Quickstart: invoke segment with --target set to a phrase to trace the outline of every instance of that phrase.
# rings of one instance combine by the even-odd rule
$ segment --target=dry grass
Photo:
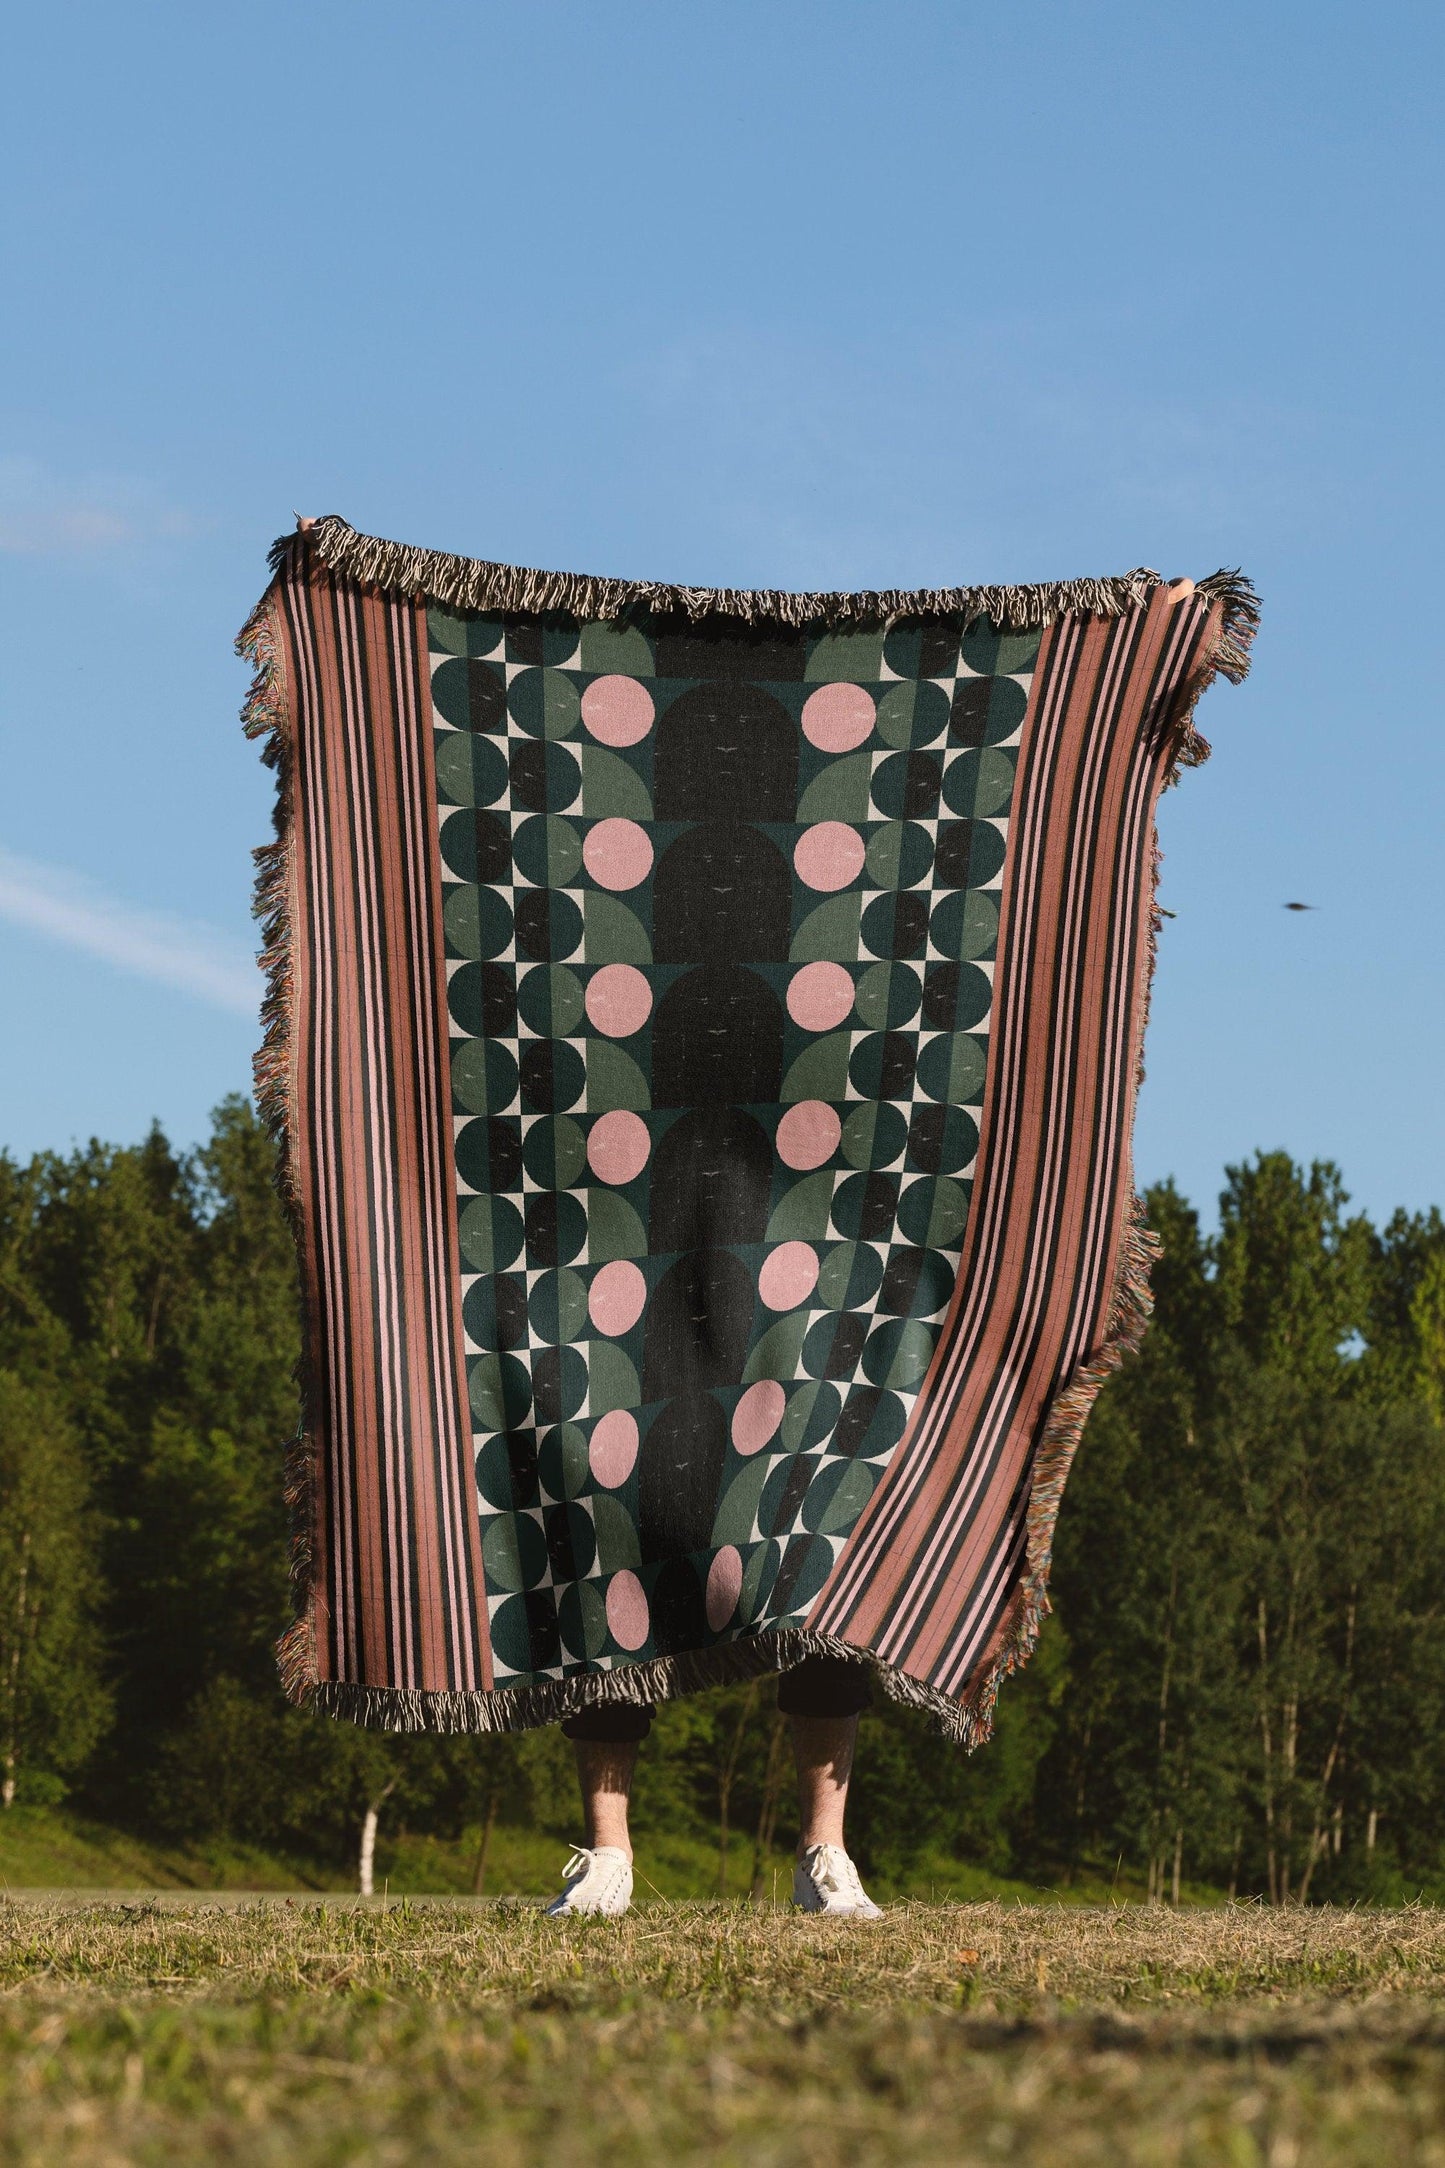
[[[461,2163],[703,2161],[772,2164],[989,2161],[1299,2168],[1445,2162],[1445,1915],[1428,1910],[1270,1914],[1251,1907],[1195,1912],[907,1905],[871,1930],[740,1908],[654,1905],[622,1921],[553,1925],[525,1906],[270,1904],[243,1907],[0,1906],[0,2160],[22,2162]]]

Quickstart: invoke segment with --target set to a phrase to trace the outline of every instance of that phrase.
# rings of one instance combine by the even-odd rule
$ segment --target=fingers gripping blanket
[[[334,1713],[401,1729],[529,1726],[603,1700],[648,1700],[829,1652],[858,1661],[968,1744],[987,1736],[998,1685],[1037,1636],[1059,1495],[1093,1394],[1144,1322],[1149,1241],[1134,1211],[1129,1142],[1152,955],[1155,799],[1178,766],[1203,757],[1191,710],[1211,675],[1243,676],[1257,609],[1235,574],[1172,590],[1151,572],[1047,586],[847,595],[714,592],[529,572],[386,544],[330,518],[276,546],[273,581],[241,639],[258,668],[247,719],[279,773],[278,841],[258,856],[270,986],[257,1081],[297,1239],[305,1317],[304,1423],[290,1462],[299,1615],[280,1648],[287,1690]]]

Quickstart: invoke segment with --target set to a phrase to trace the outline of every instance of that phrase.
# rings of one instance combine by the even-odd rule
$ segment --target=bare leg
[[[844,1847],[844,1817],[858,1728],[858,1716],[835,1717],[795,1717],[791,1719],[797,1776],[800,1828],[798,1857],[820,1843]]]
[[[638,1752],[638,1741],[607,1741],[573,1740],[586,1827],[586,1844],[590,1848],[601,1846],[617,1848],[631,1861],[632,1851],[628,1827],[628,1805]]]

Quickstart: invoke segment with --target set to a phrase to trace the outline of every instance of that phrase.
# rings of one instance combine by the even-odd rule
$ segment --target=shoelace
[[[564,1883],[584,1879],[595,1863],[595,1852],[585,1846],[577,1846],[573,1850],[564,1868]]]
[[[818,1848],[818,1855],[810,1869],[815,1885],[826,1893],[840,1895],[862,1902],[864,1895],[856,1866],[849,1855],[837,1846],[825,1845]]]

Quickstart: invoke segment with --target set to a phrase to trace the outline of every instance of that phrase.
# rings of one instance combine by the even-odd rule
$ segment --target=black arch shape
[[[643,1369],[643,1400],[651,1402],[741,1382],[755,1304],[755,1282],[744,1263],[727,1249],[693,1251],[673,1265],[659,1283],[647,1306]]]
[[[763,981],[746,967],[709,964],[690,972],[667,991],[655,1010],[652,1038],[653,1105],[661,1107],[776,1103],[782,1084],[784,1029],[781,1003]]]
[[[654,815],[659,820],[753,819],[789,822],[796,816],[799,727],[780,702],[756,684],[718,681],[690,688],[671,703],[657,726],[654,760]]]
[[[764,1128],[755,1118],[734,1108],[700,1108],[683,1115],[665,1134],[654,1153],[650,1189],[650,1246],[654,1254],[762,1241],[767,1228],[774,1152]]]
[[[727,1419],[720,1404],[704,1393],[678,1396],[661,1409],[640,1446],[637,1475],[639,1541],[644,1561],[651,1562],[708,1548],[727,1451]]]
[[[744,823],[714,821],[695,828],[672,841],[658,863],[653,882],[654,957],[658,963],[736,960],[787,961],[791,927],[792,875],[784,855],[766,834]]]

